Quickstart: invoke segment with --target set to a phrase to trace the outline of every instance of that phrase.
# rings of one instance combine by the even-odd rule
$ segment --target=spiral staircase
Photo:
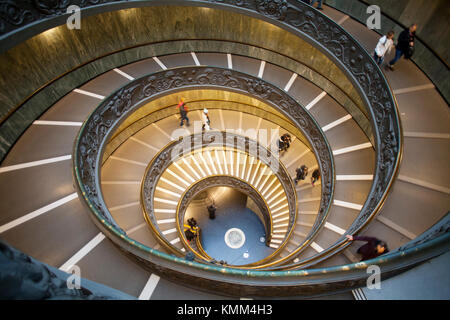
[[[239,54],[207,50],[187,50],[164,54],[121,65],[94,77],[65,95],[34,120],[8,152],[0,167],[0,238],[12,246],[49,265],[68,272],[74,264],[80,268],[82,277],[108,286],[140,299],[308,298],[323,295],[331,299],[362,299],[366,264],[358,262],[358,244],[345,240],[346,233],[375,236],[387,242],[391,251],[373,263],[385,267],[390,277],[448,250],[448,235],[444,232],[435,248],[425,241],[433,227],[447,225],[449,203],[449,112],[447,104],[424,74],[410,61],[400,61],[396,72],[382,71],[388,82],[398,116],[401,137],[397,141],[397,156],[381,184],[379,164],[390,156],[380,151],[392,141],[385,137],[379,143],[375,128],[370,136],[357,117],[324,87],[288,67],[256,57],[250,51]],[[260,196],[267,212],[265,219],[267,246],[272,252],[261,261],[240,266],[217,264],[201,248],[201,232],[196,246],[187,241],[182,228],[189,216],[181,213],[182,204],[188,205],[191,190],[195,185],[216,177],[226,177],[243,184]],[[163,79],[191,72],[195,75],[212,71],[240,80],[241,75],[276,94],[283,92],[304,109],[310,119],[303,128],[281,107],[242,91],[222,87],[222,82],[177,87],[135,106],[123,104],[125,97],[135,95],[134,84],[140,79]],[[378,34],[326,5],[323,13],[291,0],[289,4],[320,17],[324,14],[365,49],[370,53],[378,39]],[[207,136],[221,137],[224,133],[277,156],[273,162],[266,161],[247,146],[211,142]],[[182,96],[187,102],[191,125],[181,127],[176,105]],[[165,151],[189,141],[190,151],[167,160]],[[279,154],[276,142],[283,133],[289,133],[293,140],[288,150]],[[294,185],[295,169],[303,165],[309,168],[307,179]],[[99,111],[104,107],[127,116],[115,123]],[[207,108],[211,122],[211,131],[201,131],[202,108]],[[323,177],[313,186],[310,182],[310,173],[319,168]],[[382,192],[376,207],[366,216],[373,194]],[[322,150],[318,148],[320,137],[311,137],[310,132],[318,132],[323,139]],[[193,261],[184,259],[188,251],[196,253]],[[88,155],[99,151],[95,164]],[[97,130],[93,136],[82,135],[93,128]],[[99,148],[88,149],[100,138]],[[192,148],[195,137],[202,142]],[[208,2],[198,2],[198,6],[208,7]],[[95,193],[92,186],[98,187],[102,194]],[[423,252],[419,258],[410,252]]]

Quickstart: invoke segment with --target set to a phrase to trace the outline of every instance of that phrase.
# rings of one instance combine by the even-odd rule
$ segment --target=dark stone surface
[[[67,283],[68,277],[71,275],[37,261],[34,259],[11,247],[6,243],[0,240],[0,299],[5,300],[99,300],[122,299],[131,300],[135,298],[121,292],[98,284],[84,279],[80,279],[80,288],[76,288],[70,289]]]

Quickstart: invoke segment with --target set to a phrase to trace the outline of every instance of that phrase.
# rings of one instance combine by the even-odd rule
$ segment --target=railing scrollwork
[[[74,170],[79,193],[101,223],[97,223],[113,241],[150,268],[164,268],[168,275],[182,281],[197,282],[199,286],[206,288],[221,284],[224,292],[237,294],[244,292],[257,295],[280,295],[317,293],[361,286],[367,277],[362,264],[313,270],[273,271],[242,270],[203,265],[195,262],[187,262],[145,247],[129,238],[118,230],[103,201],[99,186],[100,159],[104,145],[114,128],[126,117],[129,112],[151,98],[166,93],[193,87],[220,88],[245,93],[262,100],[276,108],[301,129],[313,148],[322,176],[322,196],[318,217],[313,228],[317,230],[327,217],[334,189],[334,166],[330,148],[317,124],[307,111],[282,90],[262,80],[232,70],[204,67],[188,67],[159,72],[131,82],[100,105],[83,125],[75,146]],[[184,3],[233,11],[263,19],[288,30],[309,41],[333,60],[348,76],[361,96],[366,108],[365,112],[371,121],[376,155],[373,182],[367,201],[347,233],[358,233],[375,217],[385,200],[397,173],[401,158],[403,145],[400,120],[392,92],[383,74],[370,55],[358,42],[337,24],[316,10],[299,1],[225,0],[185,1]],[[385,275],[394,275],[422,261],[442,252],[442,244],[448,241],[448,232],[400,252],[390,253],[385,257],[373,260],[388,271]],[[335,244],[293,268],[305,267],[321,261],[343,249],[348,244],[343,236]],[[401,255],[404,263],[398,264]],[[250,282],[245,277],[252,277]]]

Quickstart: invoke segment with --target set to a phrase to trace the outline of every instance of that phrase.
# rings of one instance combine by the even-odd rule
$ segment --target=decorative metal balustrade
[[[191,153],[208,148],[218,147],[224,150],[236,150],[252,156],[260,161],[270,169],[272,168],[271,174],[275,175],[282,186],[287,199],[289,214],[289,224],[285,241],[289,238],[297,217],[297,195],[291,178],[284,167],[279,161],[278,157],[258,142],[243,136],[229,132],[208,131],[202,133],[189,135],[172,142],[158,153],[148,165],[144,174],[141,190],[141,204],[143,208],[145,217],[153,231],[164,245],[178,254],[182,254],[163,237],[153,214],[155,208],[154,197],[158,181],[168,167],[174,162]],[[248,183],[232,176],[223,175],[211,175],[194,183],[193,185],[188,187],[180,200],[177,211],[177,219],[178,231],[184,240],[184,235],[181,229],[184,223],[184,214],[189,203],[198,192],[213,186],[228,186],[238,189],[252,198],[262,213],[268,242],[270,242],[272,230],[271,214],[267,204],[257,190]],[[284,246],[284,244],[276,250],[277,254]]]
[[[376,214],[384,201],[394,179],[401,158],[402,146],[401,129],[395,100],[392,95],[388,84],[381,71],[370,56],[356,40],[331,20],[309,6],[297,1],[194,1],[193,3],[233,10],[262,18],[291,31],[306,39],[319,48],[333,60],[344,70],[360,92],[371,118],[374,136],[376,156],[376,165],[372,187],[369,196],[357,218],[349,229],[347,233],[356,233],[363,229]],[[310,126],[306,125],[303,120],[304,116],[292,114],[291,116],[300,116],[297,123],[304,131],[306,136],[312,137],[312,143],[323,178],[323,187],[321,209],[327,209],[322,205],[330,199],[332,186],[327,184],[333,179],[329,176],[331,171],[323,161],[332,162],[326,155],[328,148],[324,148],[324,144],[318,149],[314,139],[320,136],[320,129],[313,133]],[[277,105],[281,112],[287,112],[293,105],[279,95],[281,90],[276,91],[261,80],[252,78],[247,80],[242,89],[259,98]],[[187,71],[183,75],[168,73],[166,79],[160,79],[157,85],[170,87],[172,83],[198,80],[209,82],[213,78],[196,75],[189,76]],[[335,244],[304,262],[301,266],[313,261],[319,261],[328,257],[349,244],[342,236]],[[238,83],[226,72],[220,75],[216,74],[212,76],[216,80],[233,85]],[[319,210],[325,218],[329,210]],[[293,108],[291,112],[296,113]],[[130,85],[127,90],[131,90]]]
[[[271,239],[272,221],[267,204],[259,192],[250,185],[241,179],[227,175],[217,175],[208,177],[197,182],[184,194],[179,204],[177,212],[177,226],[185,244],[186,242],[185,236],[182,232],[181,228],[185,219],[185,214],[191,200],[192,200],[200,193],[208,189],[215,187],[229,187],[239,191],[252,199],[262,214],[267,236],[266,239],[266,245],[268,246]],[[286,239],[290,233],[288,231],[284,242],[270,257],[274,257],[277,253],[281,251],[287,241]],[[291,217],[290,225],[287,231],[291,230],[295,221],[295,217],[294,213]]]
[[[171,256],[144,246],[129,238],[115,224],[104,203],[99,187],[99,172],[103,147],[114,127],[122,121],[130,111],[152,97],[167,92],[195,86],[214,87],[226,87],[230,90],[241,90],[276,107],[294,123],[304,130],[305,135],[311,142],[322,173],[322,224],[326,216],[333,193],[334,168],[330,150],[322,133],[308,113],[283,91],[260,80],[229,70],[214,68],[193,67],[166,71],[133,81],[103,102],[83,125],[76,143],[74,158],[74,172],[77,187],[82,198],[95,216],[94,220],[101,230],[117,245],[152,270],[160,270],[176,281],[194,283],[207,290],[213,288],[230,294],[269,295],[307,295],[343,290],[364,285],[367,274],[365,270],[369,263],[380,265],[385,278],[394,275],[447,250],[449,246],[448,214],[443,222],[426,232],[419,241],[413,241],[398,250],[368,262],[321,269],[285,271],[248,271],[205,265]],[[328,56],[347,74],[362,98],[371,121],[375,141],[376,161],[373,182],[368,199],[347,233],[354,234],[362,230],[375,216],[383,204],[395,178],[401,158],[403,145],[401,127],[395,100],[385,77],[368,52],[351,36],[337,24],[316,10],[299,1],[269,0],[199,0],[183,2],[187,4],[229,10],[268,21],[305,39]],[[9,19],[18,18],[9,25],[3,21],[7,1],[2,1],[2,34],[11,34],[31,23],[63,14],[56,9],[44,14],[39,18],[25,19],[31,16],[21,11],[8,10]],[[303,268],[319,262],[344,249],[349,244],[343,236],[335,244],[316,255],[291,267]],[[158,5],[161,1],[129,1],[122,7],[131,7],[135,5]],[[95,7],[99,2],[83,1],[83,8]],[[102,1],[103,6],[110,2],[124,3],[123,1]],[[169,1],[164,5],[179,4],[179,1]],[[69,1],[57,1],[63,8]],[[37,8],[29,8],[34,12]]]
[[[334,167],[330,149],[323,134],[307,111],[301,107],[283,91],[258,79],[234,71],[215,68],[192,67],[171,70],[133,81],[102,103],[86,122],[80,132],[75,151],[74,168],[80,190],[86,202],[94,211],[99,219],[106,222],[107,228],[114,229],[114,222],[107,210],[98,187],[99,163],[103,145],[115,125],[138,104],[165,91],[181,89],[187,86],[225,86],[230,90],[243,91],[276,107],[303,131],[313,148],[322,174],[322,196],[318,218],[313,229],[316,233],[327,217],[333,192]],[[376,214],[384,201],[394,179],[401,158],[402,142],[400,125],[395,101],[385,78],[368,53],[362,48],[358,42],[332,21],[310,7],[297,1],[198,1],[194,3],[234,10],[262,18],[297,34],[321,49],[346,72],[360,93],[372,119],[372,125],[375,138],[376,164],[371,192],[359,215],[347,232],[351,234],[359,232]],[[343,236],[337,243],[319,254],[308,259],[306,263],[324,259],[344,248],[348,243]]]
[[[208,67],[184,67],[157,73],[132,81],[117,92],[105,99],[83,124],[76,142],[74,160],[74,172],[78,188],[84,200],[99,220],[110,228],[116,228],[119,233],[124,235],[123,231],[115,223],[108,210],[101,194],[99,178],[103,150],[116,127],[130,114],[137,108],[152,98],[184,89],[201,88],[212,88],[240,92],[264,101],[281,112],[294,124],[301,130],[312,147],[322,174],[322,194],[318,216],[312,229],[305,241],[310,243],[322,226],[328,214],[331,204],[334,187],[334,169],[332,153],[323,133],[308,111],[300,105],[284,91],[262,80],[246,74],[227,69]],[[168,164],[169,153],[162,153],[163,159],[157,159],[152,165],[150,171],[161,172],[163,164]],[[281,176],[285,186],[292,183],[288,176]],[[250,146],[249,150],[257,150],[259,145]],[[231,134],[227,133],[225,142]]]

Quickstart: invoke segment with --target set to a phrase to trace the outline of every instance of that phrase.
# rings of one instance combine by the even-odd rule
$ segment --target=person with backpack
[[[317,169],[315,169],[312,174],[311,179],[311,183],[314,188],[314,183],[320,179],[320,171]]]
[[[392,48],[393,45],[394,31],[389,31],[386,35],[380,38],[374,51],[374,59],[379,66],[383,63],[385,54],[390,52]]]
[[[288,134],[286,133],[282,135],[278,141],[278,144],[279,152],[286,151],[290,146],[291,140],[291,136]]]
[[[180,124],[180,128],[182,125],[183,127],[184,121],[186,121],[186,125],[189,126],[189,119],[187,116],[188,108],[185,103],[183,98],[181,98],[179,103],[177,107],[179,110],[181,120]]]
[[[308,167],[307,169],[306,165],[302,165],[302,166],[296,169],[296,178],[294,180],[296,186],[298,182],[298,181],[302,180],[306,180],[305,179],[308,173]]]
[[[417,28],[417,24],[413,24],[408,28],[401,32],[399,36],[394,59],[390,61],[387,67],[393,71],[394,69],[394,65],[403,55],[407,59],[411,58],[414,52],[414,47],[415,33]]]
[[[184,229],[185,235],[187,239],[189,242],[193,240],[197,236],[199,227],[198,226],[196,220],[193,218],[191,218],[187,220],[188,224],[184,224]]]

